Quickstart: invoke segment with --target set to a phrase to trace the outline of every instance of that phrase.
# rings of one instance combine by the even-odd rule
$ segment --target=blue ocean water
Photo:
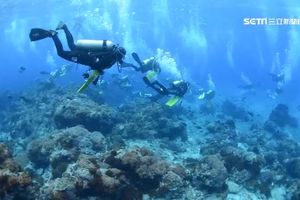
[[[297,103],[299,96],[297,90],[297,80],[299,72],[299,61],[297,52],[299,47],[299,25],[267,25],[247,26],[243,23],[244,18],[299,18],[299,9],[296,2],[290,1],[260,2],[246,1],[242,2],[234,1],[174,1],[148,1],[146,6],[144,1],[73,1],[68,2],[50,1],[43,3],[37,1],[23,2],[13,1],[15,2],[6,1],[1,4],[2,13],[1,20],[2,29],[1,33],[1,58],[2,62],[1,79],[2,90],[9,89],[13,90],[27,87],[34,82],[34,79],[42,78],[38,72],[42,70],[48,71],[67,62],[57,56],[52,41],[46,40],[36,43],[31,43],[28,38],[29,28],[38,27],[49,29],[54,29],[59,21],[63,21],[70,26],[77,39],[110,39],[125,46],[128,52],[136,51],[143,57],[155,55],[157,47],[170,52],[174,56],[179,70],[185,73],[186,78],[204,85],[208,74],[212,76],[218,91],[226,96],[237,92],[237,85],[242,84],[241,72],[252,82],[259,83],[258,91],[265,91],[274,87],[269,74],[273,69],[276,53],[280,54],[280,65],[286,65],[285,71],[287,79],[284,86],[284,93],[279,98]],[[21,75],[17,72],[20,66],[27,67],[26,73]],[[259,101],[267,101],[262,95]],[[128,53],[127,58],[132,60]]]
[[[0,3],[0,23],[2,28],[0,32],[0,93],[7,93],[12,94],[30,90],[31,87],[48,78],[43,72],[51,73],[65,65],[71,65],[72,70],[64,77],[57,82],[60,86],[71,85],[78,89],[83,82],[82,75],[89,67],[67,61],[58,56],[52,40],[48,38],[34,42],[29,41],[29,33],[31,28],[55,29],[61,20],[68,25],[75,39],[107,39],[119,44],[125,48],[127,52],[125,61],[136,64],[131,56],[131,52],[137,52],[143,59],[152,56],[164,55],[161,61],[162,73],[159,79],[166,84],[172,80],[184,79],[190,83],[192,88],[183,103],[197,109],[201,102],[197,99],[201,88],[215,90],[215,101],[227,99],[234,102],[240,102],[250,111],[267,118],[277,104],[285,104],[289,109],[289,113],[300,121],[300,92],[299,88],[300,60],[300,3],[295,0],[256,1],[220,0],[88,0],[71,0],[67,1],[53,0],[42,1],[38,0],[16,1],[6,0]],[[136,81],[135,90],[142,91],[145,87],[141,76],[135,76],[136,72],[125,68],[120,74],[132,76],[132,82]],[[105,70],[104,79],[118,72],[117,66]],[[299,129],[294,129],[291,134],[295,140],[299,140]],[[67,44],[63,33],[59,31],[58,34],[66,49]],[[276,75],[280,75],[284,78],[279,81],[273,80]],[[244,22],[251,19],[252,24],[248,25]],[[263,20],[263,24],[259,24],[259,20]],[[122,103],[122,98],[117,102]]]

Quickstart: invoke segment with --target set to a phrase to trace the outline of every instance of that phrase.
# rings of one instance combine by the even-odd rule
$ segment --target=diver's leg
[[[152,84],[145,76],[143,79],[146,84],[150,87],[156,91],[161,95],[166,95],[170,93],[168,91],[167,88],[157,81],[152,82]]]
[[[60,40],[57,35],[58,34],[54,34],[53,36],[52,34],[52,38],[54,42],[57,52],[57,54],[61,57],[65,59],[73,62],[78,62],[73,59],[75,57],[76,57],[73,52],[69,51],[64,51],[63,46]]]
[[[160,91],[158,92],[162,95],[168,95],[169,93],[168,89],[163,85],[159,82],[158,81],[154,81],[152,84],[156,91]]]
[[[61,27],[61,29],[63,29],[65,33],[68,45],[70,49],[71,50],[75,50],[76,48],[76,46],[74,42],[74,39],[66,24],[63,24]]]

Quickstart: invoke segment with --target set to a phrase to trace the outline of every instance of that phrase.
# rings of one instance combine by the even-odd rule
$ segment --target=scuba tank
[[[160,71],[159,63],[158,62],[156,58],[155,57],[151,57],[147,59],[146,59],[142,62],[143,64],[143,71],[145,72],[149,70],[151,70],[155,71],[159,73]]]
[[[112,41],[108,40],[77,40],[76,44],[75,44],[78,50],[86,50],[94,52],[109,51],[114,50],[112,49],[116,46],[115,45]]]
[[[145,65],[147,65],[153,69],[155,68],[155,65],[157,65],[157,61],[156,61],[155,57],[151,57],[149,58],[144,60],[143,63]]]

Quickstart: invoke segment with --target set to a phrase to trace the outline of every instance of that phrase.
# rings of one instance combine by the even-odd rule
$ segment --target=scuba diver
[[[283,82],[285,78],[284,74],[282,73],[274,74],[276,73],[269,73],[272,79],[272,81],[278,83],[279,82]]]
[[[282,92],[283,94],[283,89],[285,81],[285,76],[283,72],[279,72],[281,73],[269,73],[272,79],[272,81],[276,83],[276,87],[274,91],[273,92],[270,90],[266,91],[268,92],[268,96],[273,99],[276,99]]]
[[[88,87],[89,84],[93,82],[96,85],[100,75],[103,75],[103,70],[111,68],[115,64],[117,64],[119,70],[122,64],[125,64],[123,60],[126,54],[126,50],[109,40],[77,40],[77,43],[75,45],[73,37],[66,24],[60,22],[56,30],[46,30],[39,28],[32,28],[29,36],[31,41],[35,41],[43,39],[48,37],[53,39],[57,52],[58,56],[75,63],[77,63],[88,66],[94,71],[92,75],[84,74],[84,76],[88,79],[84,85],[77,92],[81,92]],[[63,46],[57,34],[58,34],[57,30],[63,30],[66,36],[67,41],[70,51],[63,50]]]
[[[137,71],[140,71],[141,73],[145,73],[151,70],[156,72],[159,73],[161,72],[160,64],[159,63],[155,57],[151,57],[142,61],[141,60],[137,53],[134,52],[131,54],[134,59],[139,65],[139,67],[136,66],[132,64],[127,66],[132,67]]]
[[[162,84],[156,79],[156,73],[152,71],[149,71],[153,73],[148,73],[143,79],[147,86],[148,86],[155,90],[158,94],[154,96],[150,97],[152,101],[156,101],[160,99],[165,96],[171,95],[175,95],[173,97],[166,102],[166,105],[171,107],[178,103],[183,97],[187,92],[189,88],[189,83],[185,81],[181,80],[173,81],[168,88],[166,87]]]
[[[200,95],[198,97],[199,100],[208,100],[208,101],[213,99],[215,96],[215,91],[211,89],[208,90],[202,89],[199,90]]]

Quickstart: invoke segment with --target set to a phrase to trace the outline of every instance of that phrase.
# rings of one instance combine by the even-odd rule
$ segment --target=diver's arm
[[[129,68],[127,67],[131,68],[130,67],[137,71],[139,71],[139,68],[136,66],[130,63],[129,63],[122,61],[121,63],[120,61],[121,67],[122,68]]]

